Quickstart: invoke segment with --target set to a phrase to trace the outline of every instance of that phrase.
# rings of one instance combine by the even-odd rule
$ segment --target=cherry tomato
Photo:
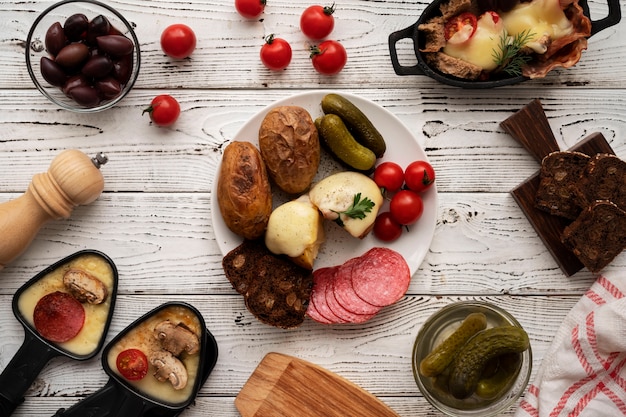
[[[405,171],[405,183],[408,188],[416,192],[422,192],[429,188],[435,182],[435,173],[433,167],[428,162],[419,160],[421,161],[415,161],[408,165]]]
[[[334,19],[333,14],[335,11],[334,2],[332,6],[313,5],[304,10],[300,19],[300,27],[302,32],[308,37],[314,40],[320,40],[328,36],[332,31],[334,27]]]
[[[116,366],[121,375],[128,380],[134,381],[143,379],[147,375],[148,369],[148,360],[145,354],[140,349],[130,348],[119,353],[116,360]]]
[[[289,43],[285,40],[281,38],[275,38],[273,33],[265,38],[265,44],[261,47],[260,54],[260,58],[262,62],[268,69],[277,71],[285,69],[290,63],[292,56],[292,50]]]
[[[410,225],[415,223],[421,217],[424,208],[422,198],[416,192],[409,190],[401,190],[393,196],[390,202],[390,213],[394,220],[402,225]]]
[[[248,19],[254,19],[259,17],[263,12],[266,5],[266,0],[235,0],[235,7],[239,14],[244,17]]]
[[[386,242],[390,242],[396,240],[401,236],[402,232],[402,225],[397,222],[392,216],[390,212],[383,212],[377,216],[374,224],[373,231],[374,235],[379,239]]]
[[[394,192],[400,189],[404,182],[404,173],[401,167],[396,163],[388,161],[389,162],[384,162],[377,166],[373,175],[373,179],[378,186],[389,192]]]
[[[175,24],[167,27],[163,32],[160,39],[161,47],[164,53],[169,56],[176,59],[181,59],[186,58],[192,54],[196,47],[196,38],[195,34],[191,28],[183,24]]]
[[[180,105],[176,99],[169,95],[159,95],[153,99],[150,106],[144,110],[142,114],[148,112],[152,121],[159,126],[170,126],[177,120],[180,114]]]
[[[460,44],[470,39],[475,33],[477,26],[477,16],[469,12],[464,12],[447,20],[444,26],[444,36],[447,41],[454,44]]]
[[[310,57],[311,57],[313,66],[317,72],[326,75],[333,75],[339,73],[345,65],[347,61],[347,52],[341,43],[333,40],[325,40],[317,46],[312,46]]]

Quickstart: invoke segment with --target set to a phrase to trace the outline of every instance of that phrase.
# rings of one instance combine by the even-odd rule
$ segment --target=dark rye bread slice
[[[540,180],[535,199],[535,207],[546,212],[572,220],[576,219],[582,209],[578,203],[577,190],[581,175],[584,171],[591,157],[580,152],[566,151],[556,151],[549,154],[543,158],[540,173]]]
[[[562,243],[571,250],[590,271],[596,273],[600,271],[622,252],[626,245],[626,212],[610,201],[596,201],[582,211],[577,219],[564,229],[562,236]]]
[[[271,253],[266,247],[262,240],[245,240],[242,244],[231,251],[223,258],[222,265],[226,276],[235,290],[244,296],[245,304],[247,308],[257,319],[266,324],[281,328],[295,328],[303,322],[309,301],[313,284],[312,271],[299,267],[284,257]]]
[[[578,199],[578,205],[583,208],[588,206],[597,200],[607,200],[612,202],[623,210],[626,210],[626,163],[615,155],[607,154],[595,154],[589,161],[577,185],[575,192]]]

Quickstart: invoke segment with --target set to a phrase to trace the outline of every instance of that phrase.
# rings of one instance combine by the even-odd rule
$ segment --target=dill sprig
[[[521,53],[525,45],[536,35],[528,29],[523,31],[512,37],[508,36],[506,32],[501,35],[500,40],[499,50],[494,50],[492,55],[498,67],[495,72],[503,71],[512,76],[518,76],[522,75],[522,67],[528,62],[532,60],[532,56]]]

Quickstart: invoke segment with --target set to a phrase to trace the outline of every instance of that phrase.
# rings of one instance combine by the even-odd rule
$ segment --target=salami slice
[[[329,319],[321,315],[317,309],[313,301],[311,300],[310,299],[307,309],[306,314],[313,320],[319,323],[326,324],[333,324],[333,322]]]
[[[35,307],[33,319],[35,328],[43,338],[53,342],[65,342],[70,340],[78,334],[84,325],[85,317],[85,311],[81,303],[69,294],[63,292],[57,291],[46,295],[39,300]]]
[[[318,314],[332,323],[345,323],[345,321],[336,315],[329,307],[326,301],[326,296],[327,290],[333,280],[336,267],[328,267],[324,268],[319,268],[313,272],[313,286],[309,303],[313,305]]]
[[[333,280],[326,290],[326,302],[330,310],[336,315],[346,322],[351,323],[362,323],[372,318],[376,314],[369,314],[367,315],[354,313],[344,308],[337,300],[335,293],[334,285],[336,281]]]
[[[363,315],[372,315],[378,313],[381,308],[368,303],[359,297],[354,290],[352,283],[352,274],[353,268],[363,261],[361,257],[350,259],[340,266],[335,275],[333,287],[335,297],[338,303],[347,310],[353,313]]]
[[[388,248],[380,247],[374,247],[361,256],[362,261],[358,265],[353,266],[352,277],[352,285],[355,292],[361,299],[370,304],[381,307],[390,305],[402,298],[408,289],[411,277],[409,267],[404,258],[397,252]]]

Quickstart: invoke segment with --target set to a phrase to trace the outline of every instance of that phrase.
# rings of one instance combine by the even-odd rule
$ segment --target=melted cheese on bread
[[[566,36],[572,32],[573,26],[562,9],[558,0],[534,0],[531,2],[519,3],[512,10],[501,15],[505,27],[509,36],[515,36],[525,31],[530,33],[530,41],[526,44],[538,53],[545,53],[545,47],[536,43],[542,37],[547,36],[553,40]]]
[[[499,46],[504,32],[504,26],[501,19],[499,19],[497,14],[488,12],[481,15],[477,22],[477,27],[474,35],[465,42],[456,44],[448,42],[442,52],[454,57],[478,66],[488,71],[496,68],[497,66],[493,55],[495,51],[499,50]]]

